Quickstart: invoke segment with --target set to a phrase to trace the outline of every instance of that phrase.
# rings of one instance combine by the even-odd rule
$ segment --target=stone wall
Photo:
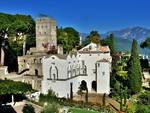
[[[39,52],[40,51],[48,50],[50,46],[54,46],[57,47],[57,43],[56,32],[56,23],[53,19],[46,17],[40,17],[42,18],[38,18],[36,21],[36,48]]]
[[[7,67],[8,66],[0,66],[0,76],[6,76],[4,75],[8,74]]]

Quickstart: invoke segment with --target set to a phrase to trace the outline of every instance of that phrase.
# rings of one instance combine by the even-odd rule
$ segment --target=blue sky
[[[17,13],[20,14],[25,14],[32,15],[34,19],[35,18],[41,13],[52,17],[57,20],[57,25],[63,27],[67,26],[71,26],[75,28],[80,32],[87,33],[91,31],[92,30],[96,30],[102,33],[112,30],[117,30],[123,28],[136,26],[140,26],[150,28],[150,0],[2,0],[4,1],[0,1],[0,12],[15,14]]]

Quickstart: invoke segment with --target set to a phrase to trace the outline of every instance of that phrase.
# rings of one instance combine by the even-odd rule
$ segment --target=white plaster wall
[[[67,94],[69,97],[70,92],[69,88],[70,90],[68,82],[64,81],[49,81],[48,88],[53,90],[57,95],[59,97],[66,97],[67,99]]]
[[[103,94],[104,93],[109,94],[110,92],[110,63],[108,62],[98,62],[100,63],[100,67],[97,68],[97,92]],[[104,75],[102,74],[105,73]]]
[[[90,54],[92,55],[88,54],[79,54],[82,60],[84,60],[85,64],[87,67],[87,73],[88,77],[85,78],[85,80],[87,83],[87,85],[89,92],[92,91],[91,88],[91,82],[95,80],[95,72],[94,74],[95,68],[95,63],[99,60],[101,59],[99,55],[98,57],[98,54]]]
[[[96,81],[96,74],[94,73],[95,69],[95,66],[96,62],[104,58],[107,59],[107,58],[111,58],[109,53],[105,55],[102,53],[100,54],[95,53],[91,54],[79,54],[75,57],[73,54],[72,58],[69,54],[66,60],[64,59],[60,59],[56,56],[54,56],[54,55],[48,58],[44,58],[43,61],[43,70],[44,78],[42,82],[42,93],[47,93],[48,90],[51,89],[58,94],[59,97],[64,97],[68,98],[69,95],[70,97],[70,83],[74,84],[73,85],[73,94],[76,95],[77,95],[78,87],[79,87],[82,80],[86,81],[89,92],[92,92],[92,81]],[[105,93],[109,94],[110,88],[110,63],[108,62],[100,62],[100,66],[97,71],[98,80],[97,81],[97,92],[100,93]],[[87,67],[87,76],[79,76],[72,78],[69,79],[67,74],[68,66],[70,66],[73,68],[77,68],[79,64],[81,68],[82,66],[82,62],[83,60],[85,64]],[[65,81],[61,81],[57,80],[54,82],[54,80],[46,80],[51,77],[48,76],[50,76],[49,71],[52,64],[52,63],[56,63],[55,64],[58,68],[58,73],[59,79],[66,79]],[[105,72],[105,74],[103,77],[102,72]],[[72,75],[75,76],[75,74]]]
[[[47,78],[50,78],[50,68],[52,65],[52,63],[55,63],[55,65],[58,69],[58,73],[59,79],[63,79],[67,78],[67,70],[66,72],[67,68],[67,61],[62,59],[57,58],[59,57],[53,56],[50,57],[45,59],[43,59],[43,72],[44,78],[42,79],[47,80]],[[54,57],[54,59],[52,58]]]
[[[77,92],[80,85],[81,81],[85,79],[86,78],[79,77],[75,77],[77,78],[66,80],[68,81],[54,81],[48,80],[42,81],[42,93],[47,94],[48,90],[51,89],[57,94],[58,94],[59,97],[64,97],[68,98],[68,95],[70,98],[70,83],[74,84],[72,85],[73,91],[73,95],[77,95]]]

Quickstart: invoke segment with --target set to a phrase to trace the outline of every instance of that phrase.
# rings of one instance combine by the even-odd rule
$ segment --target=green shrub
[[[136,109],[136,113],[150,113],[150,106],[144,105],[137,105]]]
[[[150,91],[146,91],[140,95],[138,99],[138,102],[139,104],[150,105]]]
[[[40,94],[40,96],[39,101],[42,102],[54,102],[58,101],[58,99],[54,91],[53,90],[49,90],[48,93],[49,94],[43,95],[45,94]]]
[[[30,104],[27,104],[23,107],[22,112],[25,113],[35,113],[34,107]]]
[[[50,97],[57,97],[54,91],[50,89],[49,91],[48,89],[48,93],[47,96]]]
[[[58,113],[59,111],[60,105],[56,103],[51,103],[53,104],[47,104],[49,105],[45,106],[43,111],[41,112],[44,113]]]

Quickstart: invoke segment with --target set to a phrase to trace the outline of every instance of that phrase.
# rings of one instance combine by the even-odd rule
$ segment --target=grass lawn
[[[73,112],[71,113],[98,113],[100,112],[90,111],[89,111],[85,109],[76,108],[72,108],[69,110]]]

